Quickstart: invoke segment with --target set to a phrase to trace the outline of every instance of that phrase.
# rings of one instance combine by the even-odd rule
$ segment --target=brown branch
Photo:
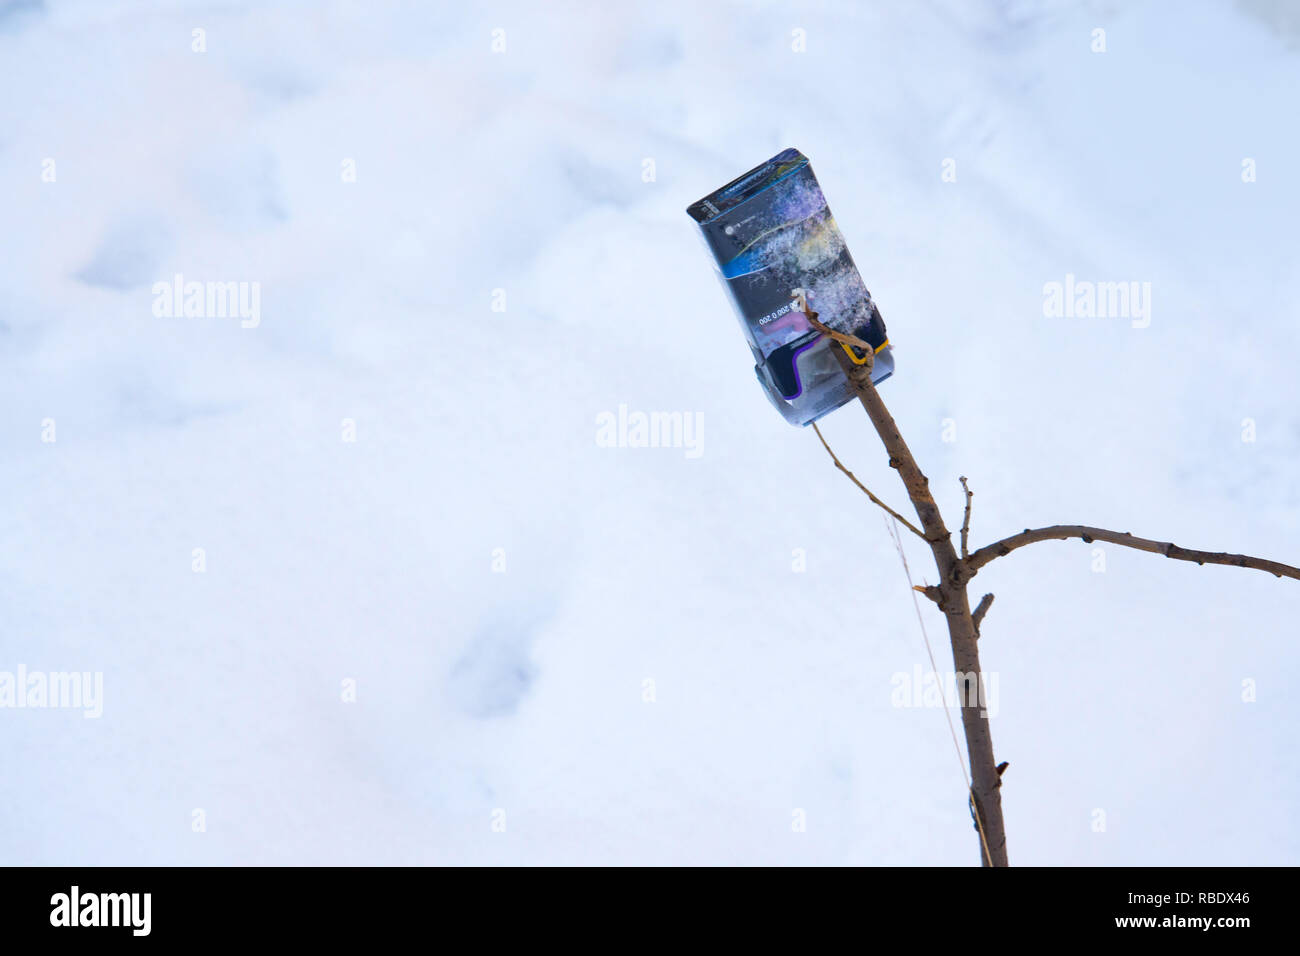
[[[856,365],[846,349],[831,349],[887,451],[890,466],[897,470],[913,505],[939,571],[938,600],[947,622],[956,672],[973,676],[982,693],[983,682],[978,651],[978,639],[965,588],[971,574],[957,553],[929,485],[871,379],[871,364]],[[1001,782],[996,769],[989,720],[969,693],[962,700],[961,719],[966,740],[971,781],[970,798],[980,836],[981,862],[990,867],[1008,866],[1006,835],[999,790]],[[814,315],[809,320],[818,326]],[[935,599],[927,588],[926,596]]]
[[[988,867],[1007,867],[1008,861],[1005,830],[999,790],[1001,781],[996,769],[989,723],[978,702],[983,699],[983,685],[978,652],[978,638],[965,589],[971,575],[958,555],[929,486],[871,378],[875,349],[857,337],[838,334],[817,320],[817,313],[810,311],[802,291],[792,293],[813,328],[841,344],[864,350],[868,360],[859,365],[846,347],[831,350],[875,428],[889,456],[889,465],[897,470],[915,510],[941,577],[935,594],[928,589],[921,591],[939,604],[947,621],[956,672],[973,676],[979,691],[974,701],[969,693],[962,697],[961,716],[969,760],[971,808],[980,837],[981,862]]]
[[[960,534],[961,548],[961,554],[963,559],[968,558],[968,541],[973,493],[969,489],[966,476],[961,476],[959,480],[964,490],[966,499],[965,508],[964,519]]]
[[[919,537],[925,540],[925,535],[905,518],[882,501],[860,482],[853,473],[844,466],[827,443],[815,421],[812,426],[818,437],[832,459],[836,467],[843,473],[876,504]]]
[[[980,630],[981,622],[994,600],[994,595],[991,593],[986,593],[982,598],[978,604],[972,615],[972,619],[975,626],[977,638],[980,636]]]
[[[846,347],[830,349],[871,421],[888,454],[890,466],[897,470],[916,512],[940,576],[938,585],[913,588],[937,604],[947,621],[954,664],[959,675],[964,673],[968,692],[972,681],[982,700],[983,682],[978,647],[980,626],[995,597],[986,593],[972,614],[967,591],[969,581],[984,565],[1021,547],[1039,541],[1077,537],[1088,543],[1098,540],[1199,564],[1218,564],[1251,568],[1300,580],[1300,568],[1250,556],[1199,551],[1088,526],[1063,525],[1022,531],[969,554],[968,539],[973,495],[964,476],[960,479],[966,497],[960,557],[923,474],[871,379],[875,351],[863,340],[828,329],[809,308],[802,292],[795,289],[796,302],[814,329]],[[1006,833],[1001,804],[1001,777],[1009,764],[996,762],[987,716],[967,692],[960,705],[969,761],[969,803],[979,836],[984,866],[1000,867],[1008,866]],[[864,350],[868,358],[861,363],[849,347]],[[852,477],[831,452],[836,465]]]
[[[964,564],[972,574],[995,559],[1027,545],[1040,541],[1079,538],[1088,544],[1096,540],[1157,554],[1173,559],[1193,562],[1199,565],[1212,564],[1251,568],[1268,572],[1280,578],[1286,576],[1300,581],[1300,569],[1282,563],[1240,554],[1210,552],[1187,549],[1168,542],[1160,542],[1099,528],[1075,525],[1057,525],[1033,530],[1028,529],[981,548],[970,555]]]

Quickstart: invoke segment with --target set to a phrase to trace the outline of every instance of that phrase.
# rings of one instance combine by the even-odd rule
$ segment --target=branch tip
[[[968,547],[968,540],[973,494],[970,490],[965,476],[960,476],[959,480],[964,491],[966,499],[963,524],[961,530],[961,556],[964,561],[969,556]]]

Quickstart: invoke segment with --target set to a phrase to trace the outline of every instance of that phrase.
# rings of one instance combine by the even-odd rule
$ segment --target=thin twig
[[[1045,540],[1063,540],[1077,537],[1087,543],[1097,540],[1164,556],[1168,558],[1193,562],[1199,565],[1212,564],[1258,569],[1280,577],[1289,577],[1300,581],[1300,569],[1282,563],[1240,554],[1218,553],[1186,549],[1170,543],[1136,537],[1126,532],[1122,533],[1087,526],[1071,525],[1058,525],[1032,530],[1028,529],[981,548],[971,554],[965,562],[967,568],[972,574],[988,563],[1026,545]]]
[[[966,559],[969,556],[968,551],[968,541],[973,493],[969,489],[966,476],[961,476],[960,481],[965,493],[966,498],[964,519],[960,534],[962,559]]]
[[[795,289],[792,293],[795,300],[795,305],[805,316],[814,329],[838,342],[865,350],[874,359],[874,350],[869,344],[857,337],[838,332],[818,321],[818,314],[809,307],[803,289]],[[845,467],[832,450],[815,422],[813,428],[836,466],[840,470],[877,505],[883,509],[892,517],[925,541],[925,535],[904,517],[883,502],[859,481],[854,474]]]
[[[880,507],[896,520],[915,534],[925,540],[924,534],[906,519],[882,501],[857,479],[855,475],[842,464],[829,445],[814,421],[813,426],[815,432],[837,468],[841,471],[862,491],[868,496],[871,501]]]
[[[797,289],[792,292],[795,299],[795,306],[802,312],[809,323],[815,330],[845,345],[851,346],[865,352],[870,360],[868,367],[874,364],[875,349],[868,343],[855,335],[839,332],[819,321],[819,313],[812,310],[808,305],[803,290]]]
[[[994,595],[991,593],[986,593],[982,598],[973,613],[972,617],[976,632],[977,638],[979,638],[981,622],[994,600]]]

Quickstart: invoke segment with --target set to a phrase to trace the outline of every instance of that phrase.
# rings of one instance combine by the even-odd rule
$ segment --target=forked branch
[[[870,377],[875,353],[870,345],[853,336],[830,335],[836,341],[864,352],[867,358],[863,363],[846,348],[831,349],[887,451],[890,466],[897,471],[915,511],[940,577],[939,583],[920,592],[939,603],[947,621],[955,670],[973,680],[974,687],[983,687],[976,633],[964,585],[969,579],[929,487],[928,479],[918,466],[889,411],[881,399]],[[979,833],[982,864],[993,867],[1008,866],[1006,838],[1000,799],[1000,779],[997,772],[987,714],[969,694],[961,703],[961,721],[967,744],[971,805]],[[812,327],[825,334],[831,333],[800,297],[799,302]]]
[[[822,437],[822,442],[836,465],[879,506],[929,544],[940,577],[937,585],[915,586],[915,590],[937,604],[947,622],[956,672],[972,676],[976,687],[983,685],[978,649],[979,627],[993,601],[992,594],[986,594],[972,613],[967,591],[971,577],[983,566],[1026,545],[1043,540],[1079,538],[1085,542],[1102,541],[1199,564],[1218,564],[1250,568],[1300,580],[1300,568],[1246,555],[1197,551],[1109,530],[1077,525],[1061,525],[1020,532],[968,554],[968,542],[972,496],[965,478],[960,479],[966,496],[959,557],[927,481],[872,381],[873,349],[859,338],[828,329],[809,308],[803,294],[796,289],[796,303],[813,328],[847,348],[831,350],[870,419],[889,456],[889,465],[898,471],[924,533],[882,503],[843,466]],[[1008,865],[1006,835],[1000,799],[1001,775],[1008,764],[995,761],[987,714],[969,697],[960,704],[970,770],[970,804],[980,836],[983,864],[1002,868]],[[868,358],[859,366],[847,347],[863,350]]]

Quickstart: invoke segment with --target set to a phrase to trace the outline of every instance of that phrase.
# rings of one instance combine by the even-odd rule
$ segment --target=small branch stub
[[[973,613],[972,617],[976,632],[977,639],[980,635],[980,629],[983,618],[987,612],[994,600],[994,595],[991,593],[986,593],[982,598]]]

